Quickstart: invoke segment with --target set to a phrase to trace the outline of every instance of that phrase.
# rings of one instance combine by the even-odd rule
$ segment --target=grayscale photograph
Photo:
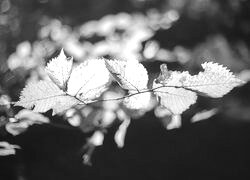
[[[232,180],[250,179],[250,0],[0,0],[0,180],[217,180]]]

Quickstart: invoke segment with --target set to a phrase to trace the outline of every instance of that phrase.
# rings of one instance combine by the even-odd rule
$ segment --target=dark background
[[[145,180],[152,179],[250,179],[250,173],[250,106],[249,96],[250,84],[248,83],[242,87],[234,89],[230,94],[219,100],[209,100],[205,98],[199,98],[198,102],[191,110],[184,113],[183,118],[183,125],[180,129],[166,130],[151,111],[139,119],[133,120],[128,129],[124,149],[119,149],[112,138],[118,125],[112,126],[105,137],[104,145],[95,149],[92,159],[92,166],[82,164],[83,145],[89,135],[64,123],[59,127],[51,125],[34,125],[21,135],[15,136],[4,134],[1,139],[20,145],[23,150],[18,150],[15,156],[0,157],[0,180],[7,180],[15,179],[22,180],[104,179],[141,179]],[[250,2],[246,0],[224,0],[217,1],[211,0],[200,6],[198,0],[183,1],[184,5],[179,10],[181,17],[170,29],[157,31],[153,38],[159,41],[162,47],[172,50],[177,45],[187,48],[191,51],[205,41],[219,34],[226,39],[229,45],[229,52],[233,51],[238,57],[228,62],[232,70],[238,72],[244,69],[249,69],[250,63],[249,56],[250,20],[249,16]],[[36,40],[39,26],[37,23],[41,16],[45,15],[57,18],[73,27],[92,19],[98,19],[108,14],[114,14],[120,12],[145,12],[151,8],[161,9],[166,6],[171,7],[171,0],[146,0],[142,1],[130,0],[119,1],[115,0],[39,0],[12,0],[10,8],[5,11],[3,7],[0,13],[9,15],[8,24],[0,24],[0,55],[2,65],[11,53],[15,51],[16,45],[22,41],[27,40],[31,42]],[[202,108],[210,108],[220,105],[220,112],[216,115],[207,120],[191,124],[189,120],[193,114]],[[6,92],[16,88],[20,89],[24,84],[12,83],[7,87],[1,73],[1,84]],[[238,50],[239,43],[243,44],[248,53],[243,54]],[[62,117],[52,117],[53,122],[60,121]],[[149,69],[154,66],[145,62],[145,66]],[[17,96],[14,90],[12,97]]]

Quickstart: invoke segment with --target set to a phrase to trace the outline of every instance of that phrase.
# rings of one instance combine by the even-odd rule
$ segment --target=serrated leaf
[[[147,88],[148,78],[147,70],[144,67],[144,66],[137,61],[133,60],[126,61],[112,60],[105,60],[105,61],[107,68],[112,75],[122,88],[130,90],[135,90],[138,92],[143,89]]]
[[[211,62],[207,62],[202,64],[202,68],[205,70],[197,75],[191,76],[186,79],[183,83],[183,85],[187,88],[203,93],[207,94],[209,96],[214,98],[218,98],[223,96],[232,90],[233,88],[238,86],[244,83],[242,80],[238,79],[234,76],[232,72],[231,72],[225,67],[216,63]]]
[[[160,104],[164,107],[168,109],[171,113],[176,114],[180,114],[189,108],[190,106],[191,105],[195,103],[197,99],[197,97],[196,93],[182,88],[166,87],[162,87],[162,88],[155,90],[154,93],[156,94],[159,99]],[[154,83],[153,88],[156,88],[161,86],[160,84]]]
[[[28,83],[21,93],[20,100],[14,104],[17,106],[21,106],[28,109],[32,109],[34,107],[33,111],[38,112],[45,112],[51,109],[53,109],[53,113],[57,113],[65,111],[66,109],[79,103],[79,101],[73,97],[69,96],[64,92],[55,84],[50,81],[42,80],[38,82],[32,82]]]
[[[68,58],[66,56],[64,53],[63,49],[62,49],[59,55],[51,60],[47,65],[45,69],[49,76],[52,81],[60,88],[64,90],[66,90],[67,82],[70,76],[72,68],[73,60],[73,58],[72,57]]]
[[[67,93],[72,96],[75,96],[85,102],[87,102],[98,97],[106,90],[107,84],[108,84],[110,80],[110,76],[103,59],[94,59],[92,60],[88,60],[79,65],[75,68],[74,68],[68,81],[67,89]]]
[[[170,110],[174,114],[180,114],[184,111],[188,109],[190,105],[195,104],[197,97],[196,93],[206,94],[208,96],[216,98],[221,97],[226,94],[230,91],[235,87],[240,85],[244,82],[235,77],[228,69],[216,63],[209,62],[202,64],[204,71],[205,72],[201,72],[197,75],[192,76],[186,71],[182,72],[176,71],[167,71],[166,67],[161,67],[161,73],[159,77],[155,80],[153,86],[154,92],[160,100],[160,104]]]

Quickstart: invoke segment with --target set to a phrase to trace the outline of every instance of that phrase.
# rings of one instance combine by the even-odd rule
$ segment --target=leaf
[[[185,79],[190,76],[188,72],[168,71],[166,69],[165,65],[161,65],[161,75],[154,81],[153,86],[154,92],[157,96],[161,105],[169,110],[171,113],[176,114],[180,114],[189,108],[190,106],[191,105],[195,103],[197,99],[197,97],[196,93],[186,89],[182,88],[182,84]]]
[[[189,108],[190,106],[191,105],[195,103],[197,99],[197,97],[196,93],[182,88],[167,87],[163,87],[159,84],[154,83],[154,84],[153,88],[160,87],[162,88],[159,89],[154,91],[154,92],[157,96],[159,99],[160,104],[164,107],[168,109],[171,113],[176,114],[180,114]]]
[[[73,97],[69,96],[64,92],[55,84],[50,81],[42,80],[38,82],[32,82],[28,83],[21,93],[20,100],[14,104],[16,105],[14,106],[21,106],[25,108],[30,109],[34,107],[33,111],[38,112],[45,112],[49,110],[49,109],[53,109],[53,114],[55,113],[59,113],[64,111],[70,107],[75,105],[79,103],[79,101]]]
[[[95,146],[101,146],[103,143],[104,139],[104,135],[102,131],[96,130],[98,131],[95,131],[93,135],[88,139],[88,142]]]
[[[27,121],[25,120],[32,121],[34,123],[49,123],[49,119],[43,115],[39,113],[35,112],[32,111],[27,109],[22,109],[24,110],[20,110],[15,116],[15,120],[16,119],[20,121]]]
[[[28,127],[34,124],[36,124],[49,123],[49,119],[41,114],[38,113],[30,110],[24,109],[20,111],[16,114],[12,121],[8,122],[5,126],[6,131],[15,136],[18,135],[27,130]],[[14,119],[14,123],[13,121]]]
[[[114,139],[118,147],[120,148],[124,147],[126,132],[127,134],[127,129],[131,121],[131,119],[129,118],[125,120],[123,120],[123,121],[119,127],[115,134]]]
[[[0,156],[14,155],[16,153],[15,149],[20,149],[20,146],[16,145],[9,144],[9,143],[4,141],[0,141]]]
[[[147,70],[144,67],[144,66],[137,61],[133,60],[124,61],[114,60],[105,60],[106,66],[109,71],[122,88],[130,90],[135,90],[138,92],[143,89],[147,88],[148,78]]]
[[[218,109],[214,108],[209,110],[204,110],[200,112],[198,112],[191,118],[191,122],[196,122],[208,119],[213,116],[218,112]]]
[[[186,71],[182,72],[176,71],[167,71],[165,64],[161,66],[161,73],[159,77],[154,81],[153,88],[154,92],[160,100],[160,104],[170,110],[174,114],[180,114],[189,108],[189,106],[195,103],[197,98],[197,92],[203,94],[216,98],[221,97],[226,94],[235,87],[240,85],[244,82],[235,77],[229,70],[222,66],[215,63],[210,62],[202,64],[204,71],[205,72],[201,72],[197,75],[192,76]]]
[[[232,72],[231,72],[225,67],[216,63],[210,62],[206,62],[202,64],[202,68],[204,69],[204,72],[201,72],[197,75],[191,76],[186,79],[187,80],[182,83],[185,87],[199,92],[204,93],[211,97],[216,98],[222,97],[224,95],[231,91],[233,88],[238,86],[244,83],[242,80],[238,79],[234,76]]]
[[[149,105],[151,98],[151,93],[149,92],[145,93],[143,93],[134,95],[130,97],[125,98],[123,102],[124,105],[129,109],[137,110],[141,110],[145,109],[150,106]],[[129,94],[133,94],[137,92],[135,91],[129,91]]]
[[[177,114],[178,115],[173,114],[167,109],[163,107],[159,106],[155,108],[154,113],[157,118],[159,118],[159,119],[165,128],[169,130],[173,129],[178,128],[181,126],[181,115]]]
[[[64,90],[66,90],[67,82],[70,76],[72,68],[73,60],[73,58],[72,57],[68,58],[65,56],[64,51],[63,49],[62,49],[59,55],[51,60],[47,65],[45,69],[49,76],[52,81],[60,88]]]
[[[181,124],[181,116],[179,115],[172,115],[171,118],[170,122],[167,124],[166,128],[169,130],[177,128],[180,128]]]
[[[109,72],[106,67],[103,59],[95,59],[91,60],[88,60],[79,65],[75,68],[74,68],[68,81],[68,86],[67,93],[72,96],[75,96],[83,101],[87,102],[98,97],[105,91],[107,86],[110,81],[110,77]]]

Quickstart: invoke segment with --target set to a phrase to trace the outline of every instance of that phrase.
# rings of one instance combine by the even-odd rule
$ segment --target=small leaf
[[[24,110],[20,110],[15,116],[15,119],[21,121],[32,121],[34,123],[49,123],[49,119],[43,115],[39,113],[35,112],[32,111],[27,109],[22,109]]]
[[[41,114],[30,110],[24,109],[20,111],[15,115],[15,119],[14,117],[11,122],[11,119],[5,126],[6,131],[15,136],[20,134],[27,130],[28,127],[34,124],[36,124],[49,123],[49,119]],[[14,123],[13,121],[14,120]]]
[[[9,143],[4,141],[0,141],[0,156],[14,155],[16,152],[15,148],[16,149],[20,149],[20,146],[16,145],[9,144]]]
[[[21,106],[25,108],[30,109],[34,107],[33,111],[38,112],[45,112],[49,110],[49,109],[53,109],[53,113],[57,113],[65,111],[66,109],[79,103],[79,101],[73,97],[69,96],[64,92],[55,84],[53,82],[49,81],[42,80],[42,81],[36,82],[32,82],[28,83],[21,93],[20,100],[14,104],[17,106]]]
[[[124,147],[126,132],[127,134],[127,129],[131,121],[131,119],[125,119],[127,120],[123,120],[123,121],[119,127],[115,134],[114,139],[118,147],[120,148]]]
[[[213,116],[218,112],[218,109],[214,108],[210,110],[204,110],[200,112],[198,112],[191,118],[191,122],[196,122],[208,119]]]
[[[179,115],[172,115],[171,118],[171,120],[169,124],[167,124],[166,128],[169,130],[177,128],[180,128],[181,124],[181,116]]]
[[[172,71],[168,71],[167,65],[165,64],[161,64],[160,69],[161,71],[159,76],[156,80],[156,83],[162,83],[160,82],[165,81],[170,77],[171,73],[170,72]]]
[[[126,61],[112,60],[105,60],[107,68],[112,75],[122,88],[130,90],[135,90],[138,92],[143,89],[147,88],[148,78],[147,70],[144,67],[144,66],[137,61],[133,60]]]
[[[21,121],[23,122],[13,123],[7,123],[5,127],[6,131],[14,136],[18,135],[26,131],[28,127],[35,123],[33,123],[30,121]]]
[[[59,55],[51,60],[47,65],[45,69],[52,81],[60,88],[64,90],[66,90],[66,85],[71,73],[73,61],[73,59],[72,57],[68,58],[65,56],[63,49],[62,49]]]
[[[87,102],[98,97],[105,91],[108,84],[110,80],[110,76],[103,59],[94,59],[92,60],[88,60],[74,68],[69,79],[67,93],[71,95],[71,96],[75,96],[83,101]]]
[[[104,140],[104,136],[103,132],[102,132],[98,130],[96,131],[95,131],[93,135],[88,139],[88,142],[95,146],[101,146],[102,145]]]

